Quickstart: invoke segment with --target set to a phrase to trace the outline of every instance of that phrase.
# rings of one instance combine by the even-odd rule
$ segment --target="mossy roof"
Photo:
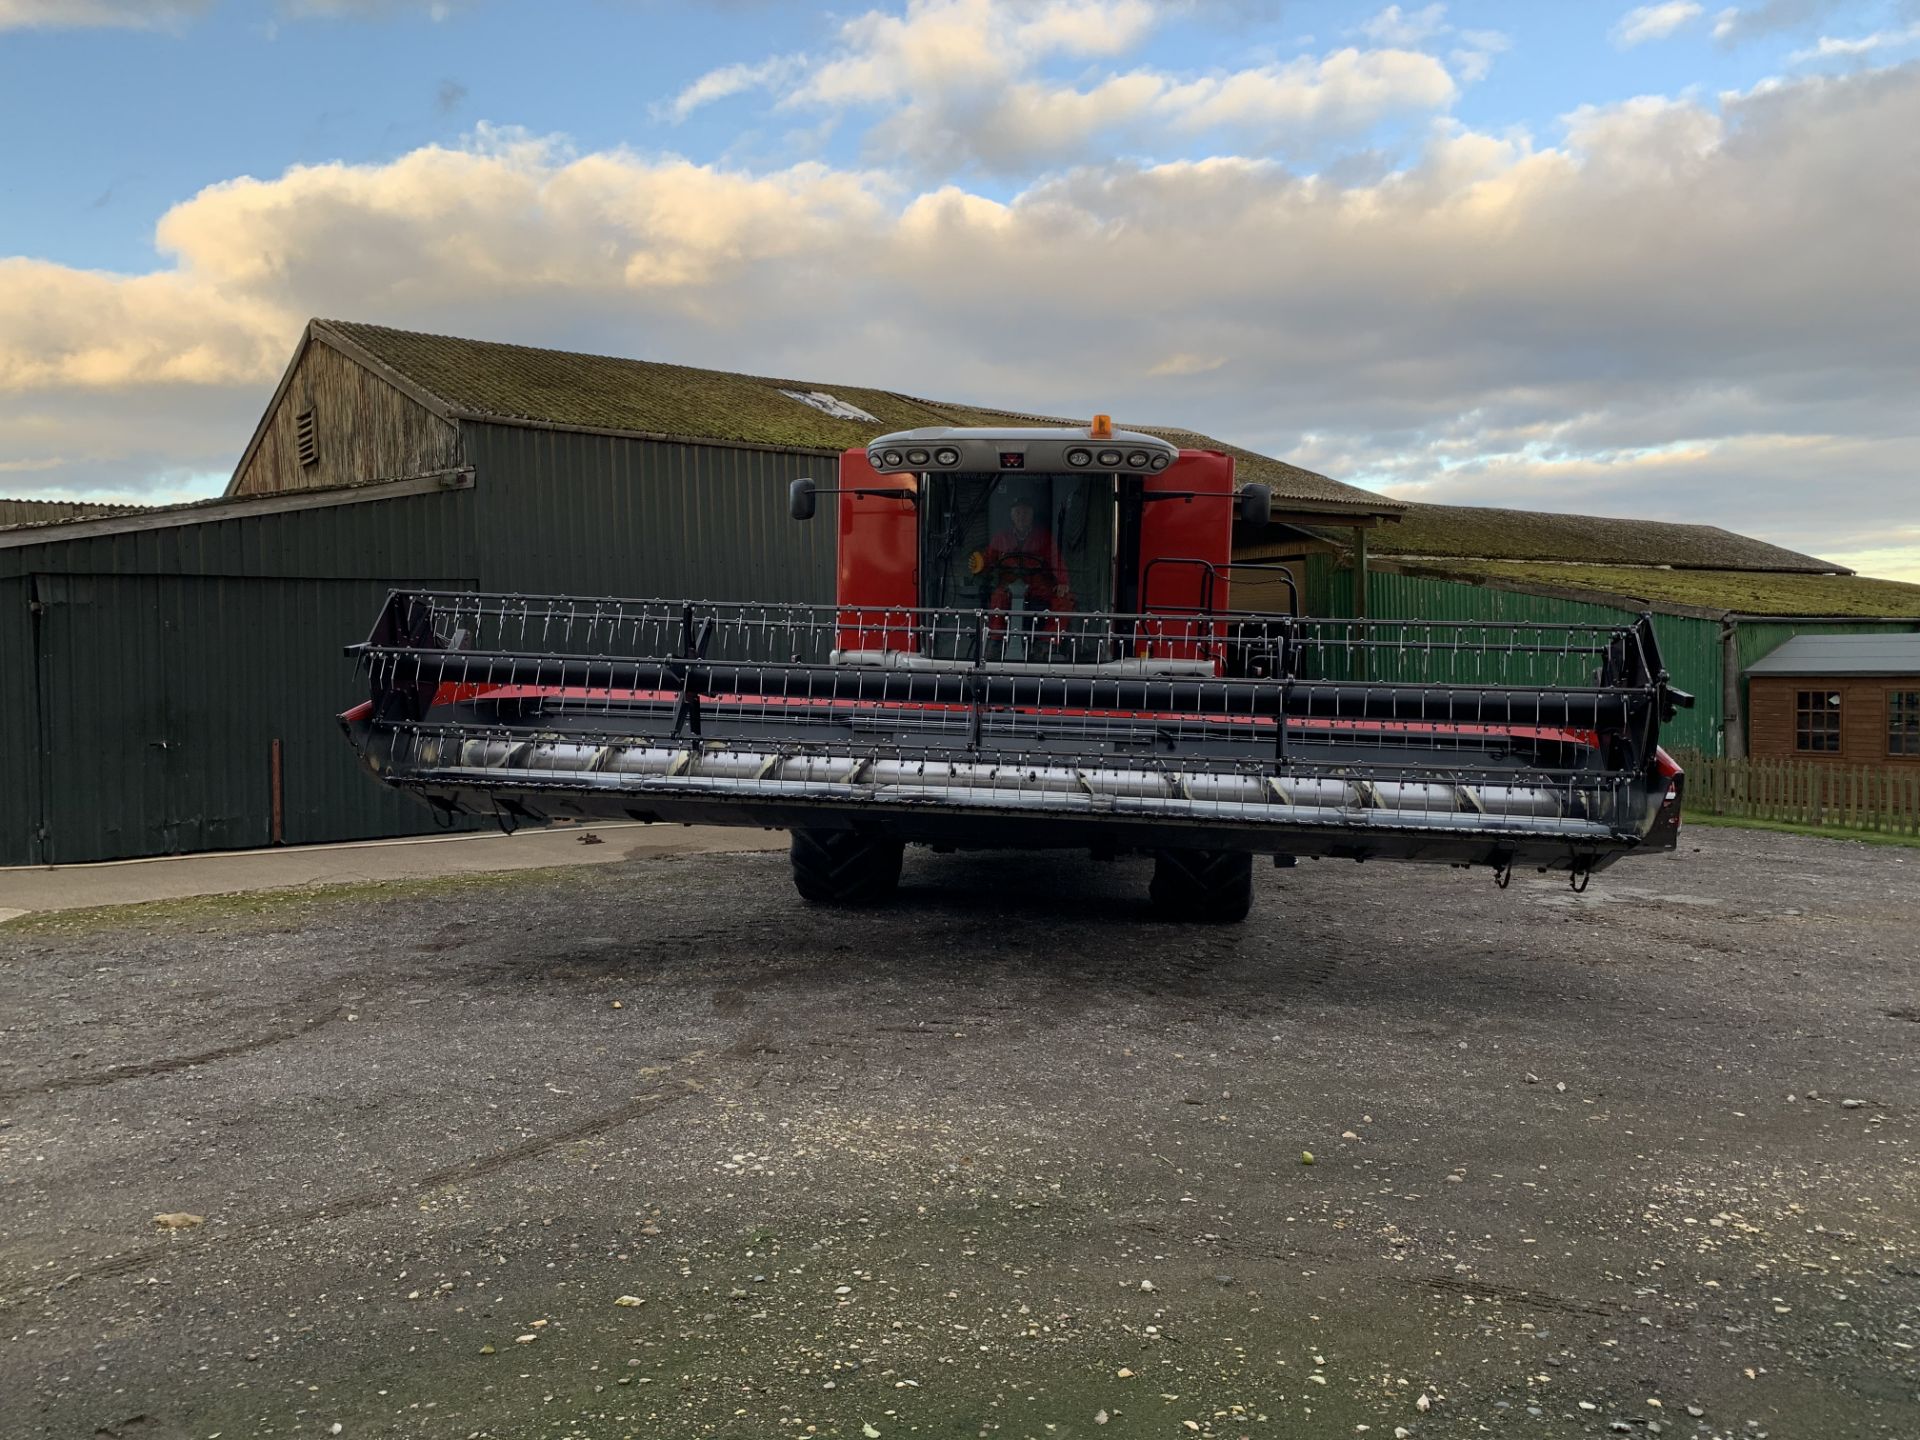
[[[0,528],[57,523],[69,520],[137,512],[147,508],[139,505],[0,498]]]
[[[1681,569],[1467,560],[1424,564],[1401,562],[1401,568],[1462,580],[1507,582],[1555,592],[1611,597],[1633,605],[1753,615],[1898,617],[1920,619],[1920,585],[1844,574],[1811,574],[1780,571],[1721,569]]]
[[[1374,553],[1390,556],[1574,562],[1589,565],[1654,565],[1713,570],[1797,571],[1808,573],[1845,573],[1845,567],[1714,526],[1485,507],[1413,504],[1404,511],[1398,524],[1381,528],[1369,542]]]
[[[352,322],[315,320],[314,334],[363,352],[431,396],[453,417],[671,437],[835,452],[865,444],[878,433],[929,426],[1088,423],[1010,410],[922,399],[885,389],[748,375],[670,364],[412,332]],[[1119,420],[1116,424],[1160,436],[1186,448],[1224,450],[1236,458],[1238,478],[1268,484],[1279,499],[1296,508],[1359,515],[1397,515],[1402,504],[1294,465],[1189,431]],[[873,421],[837,418],[783,392],[824,392],[873,416]]]

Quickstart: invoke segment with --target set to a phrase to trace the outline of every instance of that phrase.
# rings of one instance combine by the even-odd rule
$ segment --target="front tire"
[[[790,855],[795,886],[802,898],[814,904],[846,906],[870,905],[886,900],[897,889],[902,866],[903,844],[847,831],[794,830],[791,837]]]
[[[1157,851],[1149,895],[1156,909],[1168,918],[1206,923],[1239,923],[1249,915],[1252,899],[1252,855],[1244,852],[1165,850]]]

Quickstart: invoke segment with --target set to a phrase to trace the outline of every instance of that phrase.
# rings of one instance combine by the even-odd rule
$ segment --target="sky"
[[[1920,576],[1920,0],[1339,4],[1298,0],[932,0],[835,10],[744,0],[0,0],[0,495],[167,501],[220,493],[308,318],[316,315],[1056,413],[1191,427],[1401,498],[1714,523],[1896,579]]]

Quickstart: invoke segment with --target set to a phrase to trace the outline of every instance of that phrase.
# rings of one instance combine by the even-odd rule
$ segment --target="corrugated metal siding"
[[[1549,624],[1617,624],[1637,612],[1627,609],[1376,570],[1369,575],[1369,608],[1371,616],[1387,620],[1460,621],[1489,620]],[[1722,717],[1719,626],[1713,621],[1656,614],[1655,627],[1664,662],[1677,687],[1695,694],[1695,708],[1682,711],[1663,734],[1663,744],[1720,752]],[[1517,657],[1488,674],[1483,666],[1459,677],[1457,683],[1578,684],[1586,682],[1580,665],[1543,666],[1541,657]],[[1329,588],[1335,614],[1352,614],[1353,575],[1349,566],[1333,573]]]
[[[365,695],[341,647],[364,636],[388,587],[425,582],[456,586],[476,583],[475,491],[466,490],[0,549],[0,673],[30,675],[41,701],[0,703],[0,754],[36,756],[48,785],[29,784],[26,803],[0,833],[0,863],[62,863],[268,843],[270,744],[282,740],[286,841],[293,843],[429,832],[432,815],[364,776],[333,717]],[[27,603],[36,596],[42,608],[36,623]],[[25,671],[10,668],[24,650]]]
[[[1331,616],[1351,613],[1351,574],[1341,569],[1335,556],[1324,551],[1308,554],[1302,588],[1307,615]],[[1337,608],[1334,588],[1337,575],[1345,577],[1347,588],[1344,600],[1338,602],[1347,608]]]
[[[466,438],[477,480],[470,489],[0,548],[0,676],[28,676],[33,683],[0,686],[0,784],[6,785],[0,863],[59,863],[268,843],[270,743],[283,740],[286,841],[300,843],[429,832],[432,815],[362,773],[333,718],[363,696],[341,646],[364,637],[388,587],[415,584],[542,592],[830,602],[835,534],[830,523],[797,524],[786,515],[787,482],[805,473],[831,484],[832,459],[497,426],[472,426]],[[37,670],[30,597],[43,595]],[[56,782],[41,793],[41,768]]]
[[[830,603],[833,597],[834,528],[828,520],[797,523],[787,514],[786,491],[791,479],[810,475],[824,486],[834,483],[835,460],[740,448],[701,446],[469,423],[463,448],[483,494],[480,547],[488,559],[484,584],[523,591]]]
[[[0,865],[30,864],[34,859],[33,832],[39,813],[39,754],[30,594],[25,577],[0,578]]]
[[[459,575],[473,573],[478,553],[477,490],[468,489],[328,506],[278,514],[256,515],[89,536],[0,549],[0,579],[44,573],[218,575],[285,577],[367,578],[395,574]]]
[[[42,859],[47,863],[266,845],[271,841],[271,757],[274,740],[283,748],[284,839],[297,844],[355,834],[419,833],[432,828],[430,814],[361,774],[333,718],[359,697],[352,663],[341,654],[342,638],[363,633],[391,580],[142,575],[43,575],[36,581],[42,606],[41,679],[47,722],[48,805]]]
[[[1655,627],[1664,660],[1676,686],[1696,696],[1693,709],[1681,711],[1674,722],[1663,732],[1662,741],[1670,749],[1689,748],[1711,755],[1724,754],[1726,717],[1724,702],[1722,628],[1716,620],[1655,615]]]

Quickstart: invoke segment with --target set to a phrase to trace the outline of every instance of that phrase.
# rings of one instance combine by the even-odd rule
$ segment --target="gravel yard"
[[[1145,865],[1069,858],[911,854],[899,903],[874,913],[811,910],[795,897],[780,854],[640,858],[589,868],[27,917],[0,927],[0,1438],[883,1436],[1645,1436],[1920,1436],[1920,979],[1920,851],[1695,827],[1674,856],[1618,865],[1575,897],[1562,877],[1520,875],[1504,894],[1482,873],[1328,862],[1258,873],[1254,919],[1219,930],[1160,924],[1145,910]]]

